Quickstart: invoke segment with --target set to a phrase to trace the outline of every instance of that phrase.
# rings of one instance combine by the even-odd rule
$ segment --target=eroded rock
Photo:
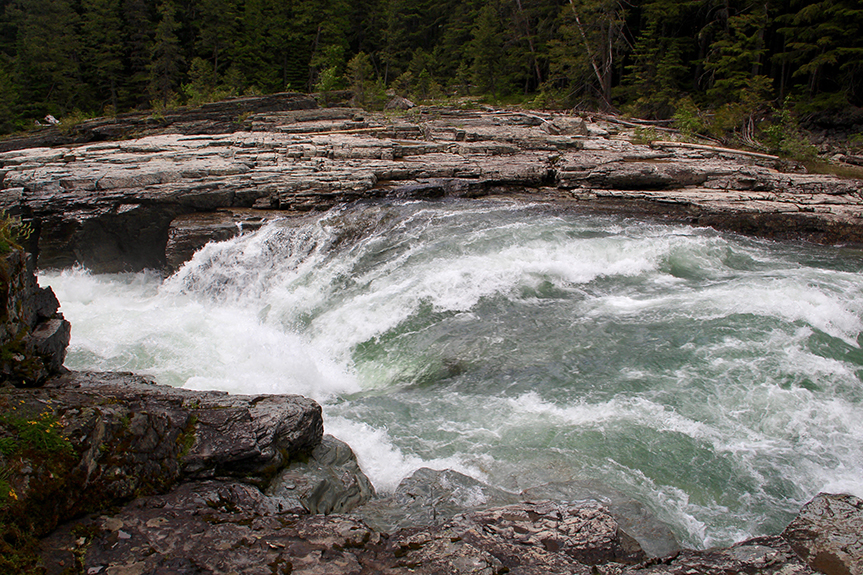
[[[679,544],[671,529],[644,505],[621,492],[601,485],[573,480],[563,483],[550,483],[523,491],[521,495],[525,500],[552,500],[572,504],[589,500],[597,501],[607,508],[623,531],[634,538],[649,557],[665,557],[680,551]]]
[[[60,528],[42,543],[42,553],[49,575],[63,573],[63,567],[79,563],[85,573],[228,573],[270,575],[274,573],[361,573],[357,551],[377,543],[381,538],[359,522],[340,516],[304,516],[283,507],[278,499],[267,497],[257,488],[243,483],[207,481],[186,483],[169,493],[140,499],[113,514],[92,516]]]
[[[699,551],[691,550],[684,550],[673,556],[664,559],[654,560],[622,572],[628,575],[724,575],[742,573],[769,575],[810,575],[814,572],[796,555],[786,541],[777,536],[750,539],[727,548],[716,548]]]
[[[62,372],[65,356],[71,333],[71,326],[59,312],[59,303],[51,288],[43,288],[38,285],[34,272],[34,261],[31,255],[17,249],[0,257],[0,384],[11,384],[19,386],[37,386],[51,376]]]

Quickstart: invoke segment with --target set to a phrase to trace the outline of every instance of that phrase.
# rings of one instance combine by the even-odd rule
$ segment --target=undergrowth
[[[4,255],[16,249],[22,249],[20,242],[26,241],[32,232],[32,229],[29,223],[24,223],[17,217],[9,215],[4,211],[0,211],[0,255]]]

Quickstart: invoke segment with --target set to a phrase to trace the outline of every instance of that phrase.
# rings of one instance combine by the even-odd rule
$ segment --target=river
[[[512,492],[552,481],[584,480],[618,489],[645,504],[671,526],[684,545],[700,548],[780,531],[806,501],[820,491],[863,493],[863,254],[858,250],[756,240],[703,228],[566,212],[547,206],[497,201],[409,202],[341,207],[316,217],[278,221],[229,241],[207,245],[175,275],[164,279],[158,273],[95,275],[81,269],[41,272],[40,283],[52,286],[73,329],[66,365],[73,369],[136,371],[171,385],[243,393],[298,393],[314,398],[324,406],[325,430],[351,444],[378,491],[387,492],[418,467],[452,468]]]

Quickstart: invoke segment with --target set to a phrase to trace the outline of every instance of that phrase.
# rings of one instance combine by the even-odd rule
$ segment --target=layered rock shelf
[[[61,146],[13,149],[0,154],[0,209],[19,214],[36,229],[31,247],[43,268],[81,264],[96,272],[178,267],[209,239],[224,239],[274,217],[292,216],[346,202],[383,199],[506,196],[557,203],[568,208],[657,217],[772,238],[851,244],[863,243],[863,200],[860,181],[805,173],[771,156],[666,141],[638,144],[633,130],[609,122],[571,115],[484,109],[420,108],[385,115],[351,108],[317,108],[313,100],[288,93],[280,110],[275,97],[268,98],[264,110],[252,114],[248,100],[240,100],[232,113],[221,107],[214,119],[192,114],[142,129],[141,121],[107,131],[104,121],[92,127],[89,138],[103,141]]]

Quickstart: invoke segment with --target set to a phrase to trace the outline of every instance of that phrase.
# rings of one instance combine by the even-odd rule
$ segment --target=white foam
[[[325,431],[349,444],[355,453],[361,468],[370,479],[379,493],[392,493],[400,482],[417,470],[424,467],[439,470],[452,469],[481,481],[487,481],[487,477],[480,469],[457,456],[425,459],[415,455],[406,454],[394,444],[386,429],[373,427],[365,423],[349,420],[343,417],[330,415],[325,412]]]
[[[538,415],[554,418],[562,422],[582,428],[601,428],[608,423],[625,421],[660,431],[669,431],[683,434],[694,439],[716,440],[719,436],[717,432],[704,423],[682,416],[673,410],[642,397],[616,397],[605,402],[591,403],[583,401],[561,407],[544,400],[535,392],[529,392],[509,400],[510,406],[515,414],[524,414],[534,417]]]
[[[62,311],[74,326],[69,351],[71,361],[77,356],[88,356],[93,368],[108,370],[133,370],[143,374],[157,376],[162,382],[199,389],[217,389],[237,393],[298,393],[323,401],[336,395],[358,391],[359,387],[348,366],[334,362],[298,335],[260,322],[255,311],[247,308],[197,300],[182,294],[158,290],[159,278],[150,274],[118,276],[96,276],[77,270],[41,276],[45,283],[52,286],[63,303]]]

